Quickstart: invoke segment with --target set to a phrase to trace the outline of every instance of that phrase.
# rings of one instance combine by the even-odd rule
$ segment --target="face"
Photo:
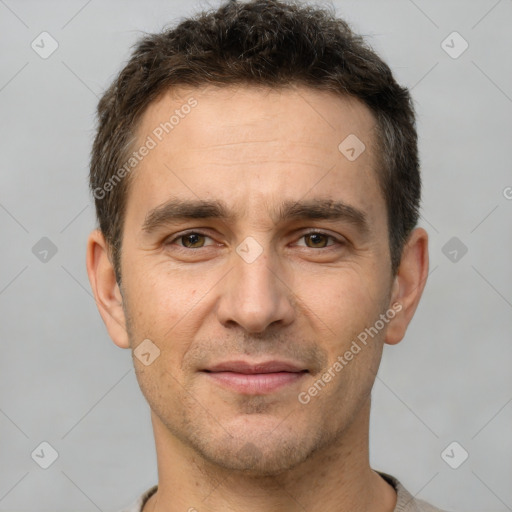
[[[368,109],[359,102],[304,88],[273,90],[228,87],[197,89],[166,95],[149,106],[137,131],[141,146],[150,137],[156,144],[139,163],[131,178],[126,210],[121,261],[123,307],[130,344],[134,350],[144,339],[151,342],[149,353],[160,354],[148,365],[133,357],[138,380],[156,418],[172,437],[207,461],[228,468],[273,475],[291,468],[341,437],[366,405],[380,360],[385,331],[393,321],[389,309],[393,281],[390,270],[386,208],[376,177],[375,121]],[[360,147],[353,135],[365,144],[365,150],[357,157]],[[337,148],[350,135],[348,147]],[[161,128],[175,114],[171,127]]]

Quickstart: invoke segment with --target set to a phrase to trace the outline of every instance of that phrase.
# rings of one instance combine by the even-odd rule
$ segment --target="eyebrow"
[[[342,202],[329,199],[316,199],[312,200],[285,201],[279,205],[276,211],[271,212],[272,219],[276,224],[288,220],[319,220],[342,221],[352,224],[363,234],[368,234],[370,229],[367,217],[364,211]],[[224,202],[215,200],[193,200],[171,199],[149,211],[142,226],[142,230],[147,233],[151,233],[159,228],[177,221],[197,219],[218,219],[225,222],[234,222],[237,217],[227,206]]]
[[[143,231],[149,233],[161,227],[174,221],[193,219],[207,219],[214,218],[226,221],[234,220],[234,216],[228,212],[226,205],[222,202],[218,201],[196,200],[188,200],[172,199],[164,203],[149,211],[142,226]]]
[[[291,201],[286,201],[281,205],[275,218],[275,222],[279,222],[285,220],[323,220],[342,221],[347,222],[355,226],[362,234],[368,234],[370,230],[368,219],[364,211],[343,202],[330,199],[313,199],[315,200]]]

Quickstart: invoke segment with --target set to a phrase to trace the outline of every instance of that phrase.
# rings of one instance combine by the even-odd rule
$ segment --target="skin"
[[[148,107],[137,130],[141,142],[192,95],[199,103],[139,164],[130,177],[121,259],[122,286],[117,285],[108,247],[100,231],[92,231],[88,241],[87,270],[99,309],[111,337],[119,347],[135,349],[146,338],[159,348],[160,354],[148,367],[133,357],[139,384],[150,405],[158,459],[159,489],[146,505],[144,511],[173,512],[195,507],[199,512],[239,510],[324,512],[346,510],[392,511],[396,503],[396,491],[369,466],[368,442],[370,395],[385,343],[396,344],[402,339],[421,297],[428,271],[428,236],[422,228],[416,228],[409,237],[397,275],[391,275],[386,206],[376,178],[375,119],[368,109],[356,100],[299,87],[274,90],[230,86],[223,88],[184,89],[165,94]],[[287,359],[308,370],[295,382],[267,394],[246,394],[223,387],[201,369],[228,359],[264,360]],[[365,213],[369,231],[345,219],[275,219],[272,215],[283,201],[341,201]],[[173,219],[146,233],[143,227],[151,211],[171,199],[223,201],[234,218]],[[395,303],[402,308],[307,404],[299,403],[298,394],[307,390],[347,351],[358,334],[374,324]],[[356,134],[367,148],[355,161],[349,161],[337,148],[349,134]],[[249,264],[235,250],[248,236],[256,240],[262,253]],[[177,238],[186,230],[198,231],[199,237]],[[325,234],[305,236],[309,230]]]

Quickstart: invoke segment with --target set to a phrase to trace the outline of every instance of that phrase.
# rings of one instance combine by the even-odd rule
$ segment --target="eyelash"
[[[303,246],[307,249],[311,249],[315,250],[322,249],[326,250],[336,245],[343,245],[345,244],[344,240],[339,239],[331,234],[318,230],[312,230],[302,234],[299,239],[315,234],[324,236],[335,242],[327,246],[318,248]],[[166,245],[172,245],[178,240],[185,238],[185,237],[193,234],[203,236],[212,239],[209,235],[203,232],[195,230],[192,230],[187,232],[181,233],[173,238],[165,242]],[[202,249],[209,246],[205,246],[194,249],[183,246],[179,246],[178,245],[179,249],[195,251]]]

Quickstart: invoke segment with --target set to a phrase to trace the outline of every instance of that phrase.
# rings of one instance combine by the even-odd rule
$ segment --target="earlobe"
[[[385,340],[387,344],[397,344],[402,340],[418,305],[425,286],[428,275],[428,233],[422,228],[416,228],[411,233],[403,251],[400,265],[394,281],[389,308],[398,303],[402,306],[387,328]]]
[[[116,280],[114,269],[109,256],[109,250],[108,245],[103,235],[100,230],[94,230],[89,236],[87,246],[87,253],[86,262],[88,275],[91,286],[98,309],[110,335],[115,344],[122,348],[130,348],[129,339],[126,328],[126,320],[123,305],[123,298]]]

